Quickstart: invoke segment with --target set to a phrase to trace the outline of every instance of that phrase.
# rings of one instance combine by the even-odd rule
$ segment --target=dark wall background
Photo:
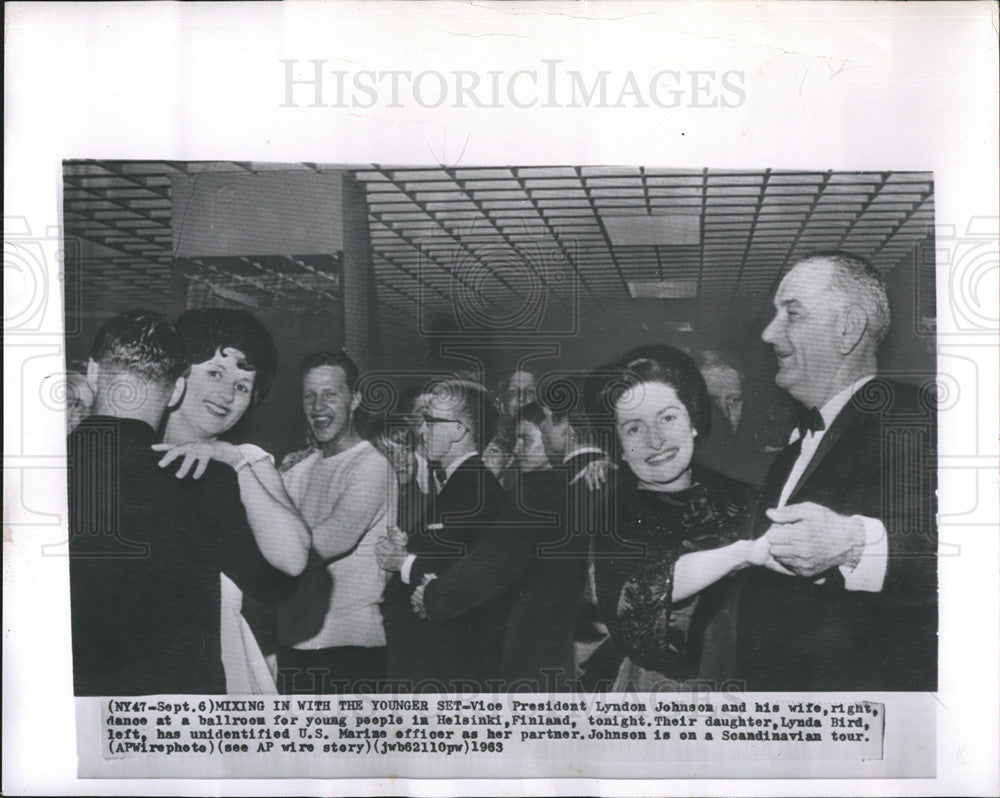
[[[647,343],[668,343],[696,354],[707,349],[722,353],[725,360],[742,370],[750,385],[761,394],[774,393],[773,378],[777,368],[772,351],[759,337],[773,316],[769,298],[765,307],[738,301],[729,307],[699,308],[683,301],[637,300],[582,307],[576,335],[477,334],[480,344],[468,344],[460,328],[442,318],[437,334],[427,336],[415,329],[412,338],[379,354],[378,367],[403,373],[417,364],[448,370],[469,368],[471,359],[480,361],[490,388],[525,361],[542,372],[550,370],[586,372],[632,348]],[[886,279],[892,322],[880,352],[880,367],[902,380],[917,383],[936,371],[934,319],[935,309],[933,252],[935,243],[931,237],[899,262]],[[442,349],[464,348],[467,357],[441,356]],[[680,332],[675,328],[680,320],[693,320],[691,332]],[[553,309],[549,320],[553,327],[558,326],[560,310]],[[540,354],[547,349],[555,349],[557,354]]]
[[[363,369],[377,370],[403,388],[419,382],[419,373],[472,370],[491,388],[523,362],[539,374],[554,371],[582,374],[634,347],[646,343],[669,343],[695,353],[712,348],[745,374],[748,398],[761,405],[788,400],[773,385],[775,365],[772,353],[758,338],[771,317],[770,308],[738,301],[727,307],[703,307],[691,301],[629,300],[595,306],[581,303],[579,315],[556,297],[547,301],[542,332],[527,336],[506,331],[478,330],[473,344],[460,325],[446,314],[430,319],[427,332],[420,331],[414,318],[412,332],[385,342],[380,336],[364,191],[348,172],[308,176],[310,191],[323,201],[307,202],[289,188],[301,175],[285,186],[279,175],[269,175],[253,195],[256,206],[266,206],[270,191],[284,214],[314,212],[318,203],[330,220],[323,246],[342,246],[344,305],[307,312],[264,306],[254,311],[273,334],[279,351],[279,370],[270,396],[244,420],[234,434],[263,446],[278,457],[301,446],[305,438],[297,363],[312,350],[345,347]],[[931,238],[899,262],[887,279],[893,322],[881,353],[882,368],[904,380],[918,383],[936,370],[934,338],[934,242]],[[67,320],[68,361],[83,361],[100,324],[113,313],[141,305],[177,317],[191,301],[183,286],[174,285],[139,302],[109,292],[84,307],[81,317]],[[206,202],[204,215],[175,214],[174,224],[184,226],[185,241],[209,241],[214,213],[233,225],[234,209]],[[267,254],[269,240],[259,221],[248,227],[259,255]],[[271,249],[277,254],[289,243],[278,213]],[[225,191],[226,176],[216,176],[200,190]],[[237,197],[247,195],[249,176],[239,174]],[[83,269],[101,269],[99,258],[84,260]],[[677,329],[681,320],[692,324],[688,332]],[[571,335],[551,335],[551,330],[573,330]],[[226,246],[239,248],[239,242],[228,241]],[[184,191],[194,191],[189,180]]]

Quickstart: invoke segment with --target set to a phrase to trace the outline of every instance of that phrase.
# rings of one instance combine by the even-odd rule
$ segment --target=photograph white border
[[[5,85],[4,793],[994,794],[998,788],[997,365],[997,5],[994,3],[7,3]],[[943,368],[949,357],[973,362],[978,413],[943,413],[940,420],[940,540],[960,547],[960,556],[940,559],[940,688],[936,780],[878,781],[77,781],[66,561],[41,555],[41,544],[56,542],[65,515],[64,442],[59,414],[34,400],[39,390],[22,376],[51,361],[53,370],[62,371],[62,285],[57,281],[63,158],[304,161],[345,164],[644,164],[674,168],[928,170],[934,172],[938,251],[938,349]],[[327,60],[330,70],[543,71],[547,59],[588,76],[609,70],[609,81],[619,87],[629,71],[646,81],[661,70],[741,72],[745,98],[737,107],[516,107],[532,97],[505,95],[499,108],[427,107],[409,99],[397,107],[381,92],[372,107],[285,107],[285,60]],[[7,269],[6,241],[16,231],[40,245],[44,272],[34,277]],[[962,242],[986,242],[971,261]],[[17,330],[5,326],[13,314],[27,319]]]

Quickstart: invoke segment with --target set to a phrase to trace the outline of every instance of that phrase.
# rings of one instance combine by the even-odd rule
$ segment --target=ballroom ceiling
[[[382,329],[388,341],[406,337],[428,313],[450,313],[457,299],[488,319],[517,320],[519,310],[542,296],[593,315],[608,307],[662,301],[630,298],[636,289],[681,299],[685,315],[726,314],[739,303],[744,320],[764,310],[784,268],[795,257],[813,249],[845,248],[870,259],[887,273],[933,231],[933,183],[930,173],[691,170],[604,166],[410,168],[378,165],[266,164],[245,162],[75,161],[64,165],[65,233],[80,242],[83,308],[113,297],[115,307],[172,300],[174,271],[171,182],[173,176],[215,172],[350,172],[363,184]],[[292,312],[307,311],[329,301],[329,281],[311,256],[338,254],[289,252],[253,259],[232,270],[223,259],[209,264],[177,263],[176,270],[238,303],[245,296],[269,297]]]

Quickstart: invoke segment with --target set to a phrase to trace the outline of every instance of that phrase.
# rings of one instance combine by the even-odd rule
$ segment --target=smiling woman
[[[750,493],[748,487],[692,466],[696,439],[708,436],[711,410],[706,385],[693,360],[684,353],[669,346],[648,346],[627,353],[618,363],[600,371],[607,376],[594,398],[594,410],[613,418],[620,457],[627,467],[613,486],[616,515],[613,534],[598,539],[595,577],[600,608],[612,635],[594,661],[618,666],[614,690],[666,689],[668,682],[686,682],[695,677],[720,680],[731,677],[732,639],[720,607],[724,580],[730,573],[751,564],[762,564],[767,558],[766,540],[750,541],[747,507]],[[595,678],[616,676],[613,670],[590,675]]]
[[[622,450],[622,456],[644,489],[674,491],[685,489],[691,486],[691,464],[697,430],[692,425],[690,415],[674,387],[663,382],[644,382],[633,386],[622,394],[616,403],[616,427]]]
[[[247,518],[258,547],[270,564],[291,575],[298,575],[305,566],[311,535],[289,498],[270,456],[258,447],[247,443],[236,445],[223,440],[251,408],[265,399],[276,369],[276,352],[270,334],[256,318],[244,311],[218,308],[188,311],[176,323],[188,349],[189,371],[185,391],[179,405],[170,409],[162,442],[153,448],[165,453],[159,464],[165,468],[181,460],[176,476],[199,478],[214,461],[234,469]],[[241,612],[243,597],[236,585],[222,573],[221,638],[228,693],[276,693],[273,674]]]
[[[245,353],[230,347],[217,351],[210,360],[192,365],[188,376],[183,404],[171,417],[172,424],[171,437],[178,440],[191,441],[215,437],[225,433],[241,419],[249,407],[253,391],[255,371],[247,368]]]

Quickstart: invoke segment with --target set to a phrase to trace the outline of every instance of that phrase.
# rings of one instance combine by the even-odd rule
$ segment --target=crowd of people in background
[[[887,418],[928,412],[912,389],[877,376],[876,351],[890,319],[879,272],[848,252],[814,254],[796,263],[777,289],[774,319],[762,335],[779,361],[776,383],[797,402],[761,404],[734,359],[712,349],[689,353],[662,343],[637,347],[574,378],[551,378],[526,359],[492,389],[475,373],[439,374],[398,387],[399,402],[388,413],[366,414],[358,367],[344,350],[316,350],[300,363],[302,408],[309,444],[276,463],[269,453],[238,437],[239,423],[264,400],[275,377],[278,354],[266,328],[247,311],[217,308],[186,311],[175,323],[153,312],[131,311],[107,321],[95,340],[86,372],[72,377],[69,421],[71,589],[75,688],[78,695],[412,692],[739,689],[931,689],[936,680],[936,540],[927,441],[894,464],[882,456]],[[890,399],[876,406],[869,395],[880,390]]]

